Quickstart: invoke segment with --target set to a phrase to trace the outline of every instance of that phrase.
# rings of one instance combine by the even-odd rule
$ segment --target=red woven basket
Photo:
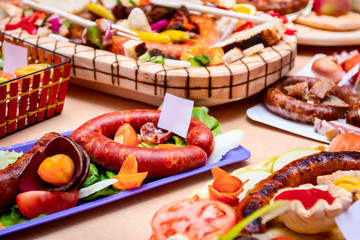
[[[23,40],[15,38],[1,31],[0,32],[0,41],[2,46],[3,42],[7,41],[20,46],[28,48],[28,63],[48,63],[49,67],[45,69],[4,82],[0,83],[0,138],[21,129],[54,116],[62,112],[66,95],[71,69],[71,59],[63,55],[42,48]]]

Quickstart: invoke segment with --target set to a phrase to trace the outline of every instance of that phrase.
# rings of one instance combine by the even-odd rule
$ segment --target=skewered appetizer
[[[128,4],[105,5],[90,3],[86,5],[85,9],[76,15],[96,23],[85,28],[60,17],[58,15],[35,11],[31,9],[24,9],[22,19],[16,24],[6,24],[5,29],[12,30],[20,27],[32,34],[55,37],[78,44],[88,45],[95,48],[104,49],[146,62],[150,61],[164,64],[166,59],[182,60],[177,63],[184,66],[213,66],[236,61],[247,55],[251,55],[269,46],[276,44],[282,37],[286,29],[283,23],[285,19],[274,17],[263,23],[256,25],[250,22],[223,17],[217,17],[206,14],[196,15],[192,14],[184,7],[177,9],[172,9],[154,5],[147,1],[140,1],[134,4]],[[139,39],[129,36],[118,36],[112,24],[126,28],[136,33]],[[252,15],[257,14],[254,6],[247,4],[234,6],[234,10],[244,12]]]

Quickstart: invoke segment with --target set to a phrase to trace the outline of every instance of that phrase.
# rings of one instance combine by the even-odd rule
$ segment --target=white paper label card
[[[159,118],[158,127],[172,132],[184,138],[186,138],[190,123],[194,104],[194,101],[178,97],[168,93],[165,94],[165,95],[161,113]]]
[[[27,65],[28,63],[28,51],[26,47],[22,47],[8,42],[4,41],[3,50],[4,63],[3,64],[3,71],[10,74],[14,74],[14,71],[19,68]]]
[[[335,217],[335,220],[338,226],[346,240],[358,240],[359,238],[359,233],[357,228],[360,226],[360,201],[358,200],[354,203],[344,212]]]

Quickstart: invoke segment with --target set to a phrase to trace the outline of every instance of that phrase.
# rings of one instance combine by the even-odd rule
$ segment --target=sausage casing
[[[309,183],[316,184],[316,180],[317,176],[330,174],[338,170],[360,170],[360,152],[350,151],[352,152],[322,152],[298,159],[290,163],[284,167],[258,183],[250,190],[246,194],[243,200],[240,202],[236,211],[238,222],[262,207],[268,204],[277,192],[280,189],[288,187],[296,187],[302,184]],[[265,231],[265,226],[261,224],[261,219],[259,218],[246,226],[245,231],[249,233],[259,233]]]
[[[206,163],[207,156],[211,154],[214,148],[214,138],[210,129],[202,122],[192,117],[190,124],[186,140],[190,146],[176,148],[156,149],[127,146],[114,141],[112,139],[118,128],[125,123],[129,123],[138,132],[140,127],[148,122],[152,122],[156,125],[160,116],[160,110],[124,110],[105,114],[90,120],[82,125],[71,134],[71,138],[81,145],[89,155],[92,161],[105,168],[116,172],[120,169],[123,162],[129,154],[135,154],[138,164],[139,172],[148,171],[148,177],[157,177],[168,176],[200,167]]]

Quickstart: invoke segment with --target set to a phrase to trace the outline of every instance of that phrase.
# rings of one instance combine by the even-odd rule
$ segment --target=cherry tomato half
[[[118,142],[125,145],[134,146],[138,146],[139,142],[139,140],[137,134],[135,130],[129,123],[124,123],[126,124],[121,125],[117,131],[114,138],[114,141]]]
[[[236,217],[234,209],[230,206],[217,200],[204,199],[200,199],[197,197],[178,201],[168,204],[157,211],[152,220],[151,225],[153,232],[153,239],[161,240],[169,237],[177,233],[185,235],[189,238],[195,240],[199,239],[204,240],[213,239],[214,237],[223,235],[229,231],[236,223]]]
[[[73,190],[69,192],[53,191],[54,192],[45,191],[30,191],[18,194],[16,198],[16,202],[18,206],[19,210],[25,217],[29,218],[33,218],[38,216],[41,214],[49,213],[49,214],[57,212],[73,207],[77,204],[79,197],[78,190]]]

